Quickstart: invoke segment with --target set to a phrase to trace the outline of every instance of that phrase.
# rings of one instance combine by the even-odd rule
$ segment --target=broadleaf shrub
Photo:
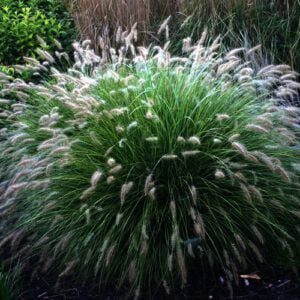
[[[290,105],[282,106],[278,105],[282,98],[289,99],[299,85],[295,80],[295,74],[287,65],[271,66],[255,71],[244,58],[255,50],[235,49],[222,56],[218,53],[219,39],[205,46],[205,32],[197,44],[193,45],[189,39],[184,41],[185,57],[172,57],[166,49],[155,46],[135,48],[131,43],[136,31],[123,34],[125,46],[117,55],[115,49],[110,49],[110,58],[105,51],[100,58],[90,49],[90,42],[75,43],[75,65],[64,74],[52,66],[51,71],[55,82],[42,84],[27,84],[19,79],[13,81],[2,73],[2,117],[5,127],[1,130],[0,163],[1,212],[11,224],[2,240],[1,246],[11,247],[13,252],[24,265],[29,264],[37,273],[50,272],[57,274],[57,287],[68,277],[95,285],[100,282],[116,282],[119,286],[129,282],[132,294],[139,296],[143,291],[153,292],[153,287],[164,286],[167,292],[188,282],[189,270],[196,266],[198,273],[222,274],[228,282],[238,281],[239,273],[263,262],[299,266],[299,154],[294,147],[300,141],[297,137],[299,109]],[[44,70],[45,66],[32,59],[26,67]],[[54,59],[47,51],[41,52],[51,65]]]
[[[0,64],[7,65],[15,64],[23,61],[23,56],[28,56],[33,57],[37,56],[35,51],[40,45],[38,37],[44,39],[47,45],[47,49],[54,49],[54,39],[62,40],[64,45],[71,43],[72,39],[75,35],[75,30],[71,28],[71,22],[68,18],[62,11],[66,11],[61,3],[57,1],[40,1],[35,0],[27,1],[16,1],[4,0],[0,8]]]

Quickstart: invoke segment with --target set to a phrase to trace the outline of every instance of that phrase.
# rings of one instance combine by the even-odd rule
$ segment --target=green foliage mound
[[[53,49],[54,43],[54,39],[64,40],[64,45],[69,44],[73,36],[74,38],[74,32],[71,28],[71,23],[68,17],[65,9],[61,2],[54,0],[40,0],[20,1],[2,0],[0,10],[0,64],[7,65],[11,65],[16,63],[23,62],[23,56],[36,57],[35,49],[39,46],[38,36],[46,41],[49,49]]]
[[[52,75],[57,82],[34,85],[2,75],[3,88],[2,95],[13,94],[17,100],[1,101],[6,127],[1,130],[0,163],[1,214],[11,216],[14,221],[0,245],[9,245],[24,264],[29,263],[37,273],[51,271],[57,275],[57,287],[69,276],[81,283],[88,282],[95,285],[102,281],[117,282],[119,286],[128,282],[136,296],[162,284],[167,291],[187,283],[190,269],[196,267],[199,271],[211,274],[220,269],[228,281],[238,280],[239,273],[262,262],[296,265],[299,252],[299,155],[293,146],[297,144],[296,122],[300,111],[293,106],[277,107],[274,95],[298,86],[293,79],[295,75],[288,66],[270,66],[255,73],[243,60],[241,50],[234,50],[221,57],[218,53],[218,39],[206,48],[203,43],[206,35],[194,46],[185,41],[186,58],[170,57],[167,47],[134,48],[130,43],[131,32],[124,39],[134,58],[127,60],[124,50],[118,54],[111,48],[111,59],[107,61],[107,54],[97,58],[89,48],[89,41],[75,45],[76,65],[63,74],[52,68]],[[45,58],[52,62],[50,54],[44,52]]]

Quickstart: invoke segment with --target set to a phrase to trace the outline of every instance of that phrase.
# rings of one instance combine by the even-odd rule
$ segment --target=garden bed
[[[300,300],[300,285],[299,280],[294,273],[285,271],[271,267],[264,266],[258,271],[248,275],[255,278],[241,279],[240,286],[232,288],[234,295],[233,299],[241,299],[245,300],[256,299]],[[42,299],[69,300],[91,300],[95,299],[108,300],[117,300],[125,299],[127,294],[126,289],[117,290],[113,285],[102,288],[98,291],[82,288],[77,286],[71,282],[64,282],[64,286],[55,292],[54,287],[56,281],[46,276],[39,278],[30,283],[30,274],[28,271],[28,277],[23,279],[26,283],[18,298],[19,300]],[[208,283],[205,289],[198,277],[192,285],[188,286],[183,290],[179,290],[171,296],[167,297],[164,291],[158,291],[153,299],[231,299],[228,290],[222,280],[216,284]],[[140,299],[144,299],[143,294]]]

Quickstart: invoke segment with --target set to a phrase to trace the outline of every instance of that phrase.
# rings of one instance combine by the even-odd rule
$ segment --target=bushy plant
[[[184,42],[185,57],[172,57],[165,47],[135,48],[131,43],[135,33],[124,34],[124,41],[133,58],[127,59],[125,46],[118,54],[111,48],[109,60],[105,52],[100,58],[89,49],[89,41],[74,45],[76,64],[65,73],[51,69],[56,82],[34,85],[2,75],[3,88],[1,96],[14,95],[17,100],[1,101],[5,126],[1,131],[0,156],[0,179],[1,201],[0,212],[14,220],[12,229],[2,238],[1,246],[11,244],[11,249],[24,265],[29,264],[37,273],[53,271],[57,274],[57,287],[68,275],[80,283],[88,282],[93,285],[108,281],[122,285],[128,281],[137,298],[144,291],[154,292],[153,288],[163,284],[167,292],[176,287],[186,285],[190,268],[213,275],[219,269],[229,282],[238,281],[239,273],[262,262],[298,265],[299,250],[299,155],[293,147],[298,141],[296,134],[299,110],[291,106],[279,107],[277,98],[291,97],[299,85],[295,80],[295,73],[286,65],[270,66],[255,72],[243,58],[255,50],[234,49],[222,57],[218,53],[219,39],[205,48],[205,33],[195,46],[188,38]],[[30,60],[28,67],[37,69],[45,66]],[[44,58],[53,63],[50,53],[43,52]]]
[[[1,2],[0,13],[0,64],[6,65],[10,65],[22,62],[23,56],[28,56],[33,57],[37,56],[35,51],[39,46],[38,36],[44,39],[47,45],[47,49],[52,49],[55,44],[54,39],[65,40],[64,42],[69,43],[74,36],[75,30],[71,28],[71,23],[62,11],[66,11],[60,2],[56,1],[40,1],[34,0],[26,1],[15,1],[5,0]]]
[[[9,67],[1,65],[0,66],[0,72],[8,75],[13,75],[14,73],[14,69],[13,67]]]

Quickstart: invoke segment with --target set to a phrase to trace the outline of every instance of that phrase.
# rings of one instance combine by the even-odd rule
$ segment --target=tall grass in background
[[[101,46],[100,36],[108,41],[112,42],[112,37],[115,37],[120,26],[124,30],[129,30],[136,22],[137,24],[140,36],[140,41],[148,42],[151,32],[152,24],[160,21],[168,16],[177,12],[183,10],[183,5],[177,0],[173,1],[139,0],[128,0],[124,1],[106,0],[101,1],[95,0],[65,0],[66,5],[73,14],[74,19],[79,29],[82,38],[84,39],[89,38],[92,42],[94,47],[98,50]]]
[[[113,0],[98,1],[94,0],[79,0],[67,1],[72,12],[83,39],[88,38],[92,40],[95,48],[99,50],[101,45],[100,35],[110,39],[117,32],[120,25],[123,30],[128,29],[137,21],[140,32],[140,41],[151,41],[161,20],[170,15],[174,17],[171,26],[170,36],[173,43],[173,51],[178,51],[181,47],[180,41],[187,36],[192,36],[194,40],[198,39],[203,30],[207,27],[212,39],[221,33],[224,40],[224,46],[229,48],[261,44],[268,62],[287,63],[300,71],[300,0],[279,0],[269,1],[263,0],[257,1],[251,0],[231,0],[227,1],[217,0],[174,0],[160,1],[146,0],[142,1],[136,0],[117,1]],[[187,16],[191,16],[182,28],[182,20]]]
[[[222,35],[224,46],[229,47],[241,47],[261,44],[263,51],[269,62],[286,63],[290,64],[295,70],[300,70],[300,1],[296,0],[284,1],[285,0],[275,1],[247,1],[233,0],[229,1],[207,0],[202,1],[190,1],[191,5],[186,7],[185,13],[192,16],[186,23],[180,35],[190,35],[196,40],[198,37],[206,26],[211,36]]]

